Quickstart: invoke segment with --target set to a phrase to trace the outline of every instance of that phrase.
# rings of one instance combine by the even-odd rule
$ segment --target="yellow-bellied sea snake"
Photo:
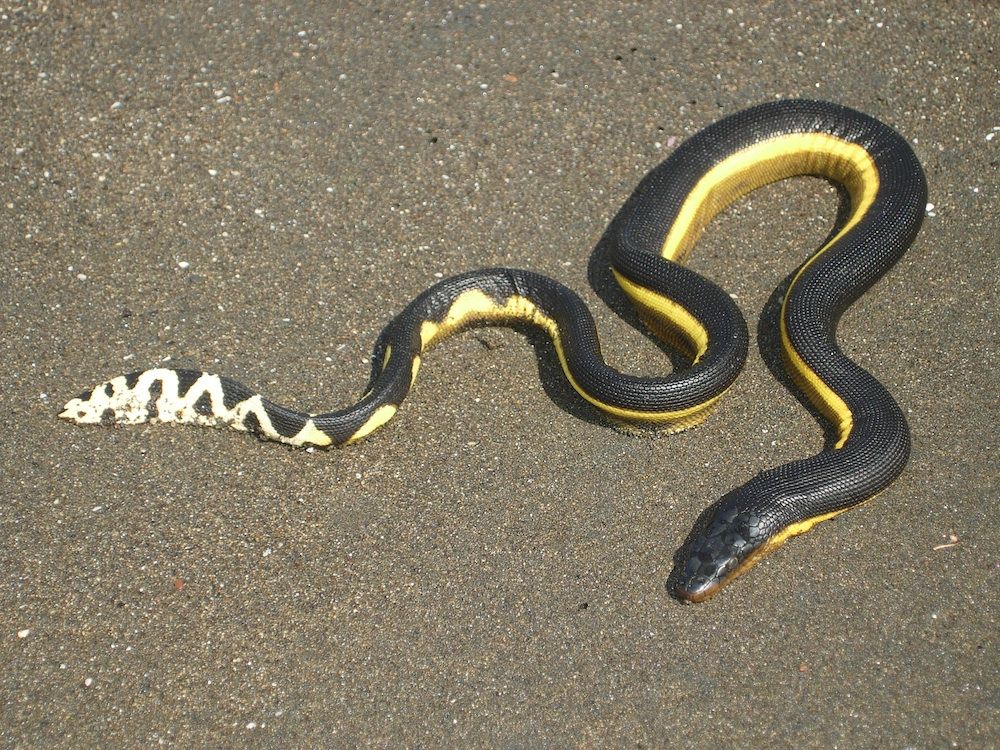
[[[691,367],[660,377],[635,377],[610,368],[602,357],[592,317],[579,296],[554,280],[528,271],[505,268],[477,270],[442,280],[416,298],[385,328],[376,345],[369,387],[358,403],[338,411],[309,414],[280,406],[233,380],[199,371],[156,368],[116,377],[68,402],[61,416],[77,423],[132,424],[153,421],[224,425],[297,446],[340,446],[365,438],[392,417],[410,389],[425,352],[437,341],[462,328],[485,322],[528,321],[550,334],[567,379],[582,397],[615,419],[657,424],[676,431],[699,423],[738,375],[747,353],[748,329],[740,312],[727,293],[681,264],[709,220],[734,200],[767,183],[798,175],[821,175],[841,185],[849,196],[850,210],[838,232],[799,267],[786,290],[780,314],[780,344],[787,371],[836,432],[836,443],[816,455],[767,470],[722,497],[705,529],[694,535],[682,558],[674,593],[688,601],[702,601],[785,540],[874,496],[899,476],[909,457],[910,435],[903,413],[889,393],[874,377],[843,354],[834,335],[842,312],[900,259],[917,234],[925,210],[927,187],[922,169],[907,141],[882,122],[843,106],[816,101],[789,100],[767,103],[727,116],[694,135],[642,180],[613,223],[610,256],[613,274],[650,329],[690,357]]]

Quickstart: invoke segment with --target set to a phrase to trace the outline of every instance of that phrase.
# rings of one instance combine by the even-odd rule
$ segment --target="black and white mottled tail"
[[[311,415],[293,411],[272,403],[235,381],[200,371],[157,368],[116,377],[69,401],[60,416],[79,424],[132,425],[149,422],[159,422],[222,427],[258,434],[269,439],[297,446],[326,446],[332,443],[331,437],[317,429]]]

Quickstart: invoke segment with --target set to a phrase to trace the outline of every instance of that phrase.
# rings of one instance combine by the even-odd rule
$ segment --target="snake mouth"
[[[676,584],[674,592],[684,603],[700,603],[714,596],[722,587],[722,582],[703,575],[695,575]]]

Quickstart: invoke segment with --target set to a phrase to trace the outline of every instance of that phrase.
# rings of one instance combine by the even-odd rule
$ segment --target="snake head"
[[[688,546],[687,558],[676,585],[675,593],[686,602],[701,602],[712,596],[723,586],[750,567],[771,548],[770,541],[783,526],[774,510],[757,508],[742,499],[738,490],[724,498],[710,523]]]

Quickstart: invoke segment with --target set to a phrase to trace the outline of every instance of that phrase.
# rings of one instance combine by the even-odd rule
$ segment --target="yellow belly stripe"
[[[397,409],[396,405],[386,404],[378,408],[359,429],[344,442],[344,446],[357,442],[382,426],[393,417]]]
[[[695,363],[708,348],[708,333],[702,324],[681,305],[667,297],[634,283],[613,269],[614,275],[618,283],[637,307],[654,315],[680,336],[688,346],[693,355],[692,359]],[[673,343],[669,335],[661,337]]]
[[[844,185],[852,199],[853,213],[849,225],[854,223],[868,210],[878,187],[877,169],[872,158],[864,148],[831,135],[819,133],[793,133],[768,139],[730,155],[702,176],[686,198],[661,248],[661,256],[679,262],[683,260],[709,221],[720,211],[741,197],[766,184],[793,176],[811,174],[828,177]]]
[[[840,231],[802,266],[789,286],[786,299],[802,272],[860,221],[870,208],[879,187],[878,171],[871,156],[863,147],[824,133],[799,133],[779,136],[761,142],[729,156],[706,173],[697,183],[685,200],[661,250],[663,257],[673,260],[682,260],[712,217],[732,202],[761,186],[788,177],[803,174],[825,176],[843,185],[849,193],[852,209],[850,217]],[[780,319],[780,331],[783,353],[792,376],[814,404],[838,429],[838,448],[844,444],[852,429],[853,415],[846,404],[809,366],[794,349],[787,333],[785,307],[783,303]]]

